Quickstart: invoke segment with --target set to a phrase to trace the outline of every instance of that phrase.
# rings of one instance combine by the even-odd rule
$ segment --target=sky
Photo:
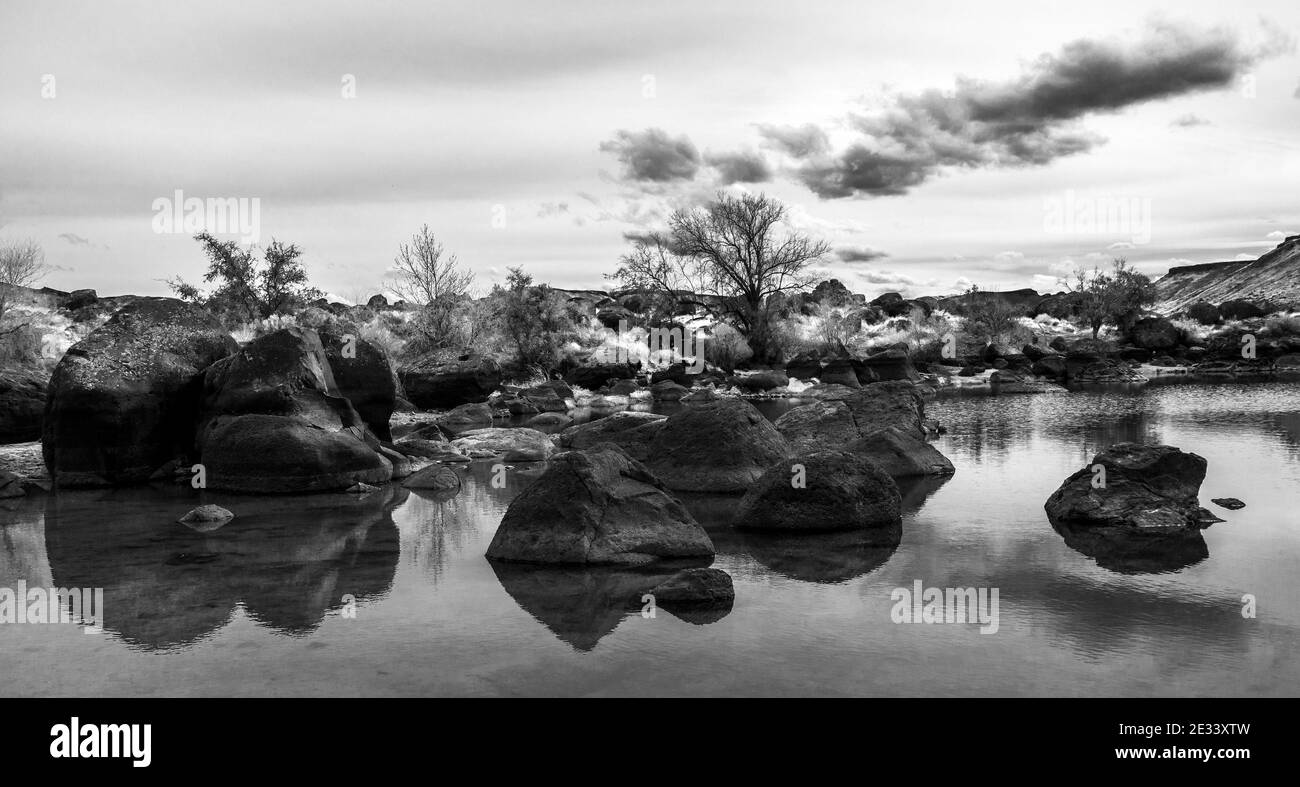
[[[46,250],[48,287],[162,295],[169,277],[200,281],[206,264],[186,217],[203,216],[220,236],[265,245],[274,239],[299,245],[313,285],[351,301],[385,289],[397,248],[426,223],[486,291],[514,265],[559,288],[603,288],[634,236],[660,227],[671,210],[697,207],[721,191],[766,193],[788,206],[788,230],[827,240],[834,251],[813,269],[862,293],[947,294],[966,288],[1055,290],[1062,275],[1122,256],[1153,277],[1175,265],[1257,257],[1300,228],[1300,5],[1291,0],[1220,2],[767,2],[433,2],[113,3],[7,0],[0,7],[0,239],[33,238]]]

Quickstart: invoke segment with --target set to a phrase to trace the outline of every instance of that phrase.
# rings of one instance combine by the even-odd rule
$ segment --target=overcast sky
[[[1050,291],[1060,272],[1123,255],[1153,275],[1173,265],[1257,256],[1300,228],[1300,62],[1295,45],[1300,6],[1293,0],[1150,2],[714,2],[305,3],[85,2],[6,0],[0,6],[0,238],[33,237],[46,249],[50,287],[162,295],[167,276],[200,280],[205,264],[198,246],[185,232],[158,233],[156,200],[173,197],[258,199],[260,244],[273,238],[301,245],[313,284],[343,297],[379,291],[397,247],[426,221],[487,288],[515,264],[558,287],[599,287],[629,246],[625,236],[653,228],[671,208],[699,203],[720,188],[768,192],[788,204],[793,226],[829,240],[837,251],[820,266],[859,292],[949,293],[972,281],[989,290],[1028,286]],[[1126,200],[1129,222],[1089,225],[1083,217],[1105,198]]]

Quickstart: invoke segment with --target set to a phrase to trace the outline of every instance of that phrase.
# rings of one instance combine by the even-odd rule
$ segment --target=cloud
[[[600,151],[614,154],[624,166],[624,178],[631,181],[664,183],[679,180],[692,180],[701,166],[701,158],[698,150],[687,136],[671,137],[663,129],[650,128],[639,132],[619,130],[613,139],[600,143]]]
[[[1108,245],[1107,250],[1127,250],[1135,248],[1135,244],[1127,241],[1118,241]]]
[[[1170,125],[1174,127],[1183,128],[1190,128],[1200,126],[1210,125],[1209,121],[1195,114],[1189,113],[1180,116],[1171,121]]]
[[[1293,233],[1284,232],[1284,231],[1277,230],[1269,233],[1265,236],[1266,239],[1272,241],[1283,241]]]
[[[849,126],[862,136],[839,154],[807,153],[795,173],[804,184],[822,198],[900,195],[951,168],[976,168],[1041,166],[1060,158],[1089,151],[1106,140],[1078,125],[1088,115],[1116,112],[1135,105],[1228,86],[1262,58],[1278,54],[1293,44],[1269,28],[1265,42],[1248,47],[1226,28],[1203,30],[1156,23],[1138,41],[1078,40],[1065,45],[1058,54],[1041,56],[1019,77],[1001,83],[958,77],[955,89],[945,92],[933,89],[914,94],[893,96],[883,112],[850,115]]]
[[[567,213],[569,212],[569,207],[568,203],[562,202],[545,202],[540,204],[537,214],[538,217],[545,218]]]
[[[61,239],[74,246],[92,246],[93,244],[87,239],[74,233],[61,233],[57,236]]]
[[[864,246],[862,247],[843,247],[836,250],[835,255],[841,261],[847,263],[854,263],[867,262],[887,257],[889,256],[886,252]]]
[[[736,183],[760,183],[770,181],[773,173],[767,162],[760,154],[750,151],[735,152],[706,155],[704,161],[718,171],[719,185],[730,185]]]
[[[794,158],[803,159],[824,154],[830,151],[830,144],[826,132],[815,124],[809,123],[801,126],[758,124],[759,135],[764,139],[764,146],[776,150]]]

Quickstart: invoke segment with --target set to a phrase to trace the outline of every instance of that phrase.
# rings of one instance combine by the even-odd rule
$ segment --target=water
[[[475,463],[459,496],[443,501],[392,488],[359,501],[345,495],[261,499],[204,492],[201,496],[237,512],[237,520],[214,533],[200,534],[172,521],[196,503],[193,491],[146,489],[70,493],[3,504],[0,585],[105,587],[105,631],[87,634],[77,625],[0,625],[2,695],[805,695],[1298,695],[1300,689],[1300,384],[1173,385],[1138,393],[949,398],[933,402],[929,412],[950,430],[938,444],[958,468],[952,479],[907,485],[902,543],[895,550],[860,547],[851,536],[786,539],[735,534],[725,525],[736,498],[705,496],[685,499],[716,540],[718,565],[736,580],[736,607],[718,620],[642,617],[639,598],[664,572],[545,570],[490,565],[483,553],[511,497],[541,470],[521,464],[510,470],[507,489],[492,488],[489,465]],[[1205,552],[1162,570],[1098,562],[1072,548],[1049,526],[1041,506],[1049,494],[1100,448],[1121,440],[1159,440],[1202,455],[1210,462],[1201,502],[1227,520],[1204,532]],[[917,581],[928,587],[998,587],[1000,620],[996,634],[981,634],[977,624],[893,624],[891,591]],[[1208,503],[1223,495],[1242,498],[1248,507],[1231,513]],[[1241,616],[1245,594],[1256,597],[1257,618]]]

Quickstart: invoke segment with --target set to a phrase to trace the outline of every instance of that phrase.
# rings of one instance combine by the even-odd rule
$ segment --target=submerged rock
[[[663,608],[683,620],[698,625],[713,623],[730,613],[735,601],[734,585],[731,576],[724,571],[714,568],[690,568],[679,572],[648,591],[656,606]]]
[[[453,470],[443,465],[433,465],[417,471],[403,481],[403,486],[410,489],[426,489],[440,491],[460,490],[461,484],[460,476]]]
[[[709,536],[682,505],[648,469],[614,445],[604,444],[585,451],[568,451],[555,457],[546,471],[511,502],[487,550],[487,558],[511,561],[566,564],[640,564],[665,559],[713,556],[715,550]]]
[[[213,504],[206,504],[192,510],[177,520],[180,524],[184,524],[200,532],[210,532],[220,528],[235,518],[234,514],[229,510]]]
[[[894,426],[873,433],[849,444],[844,450],[867,459],[893,478],[934,475],[950,475],[956,472],[952,462],[934,446],[912,432]]]
[[[1247,505],[1242,501],[1235,498],[1215,498],[1210,501],[1224,508],[1231,510],[1238,510],[1243,508]]]

